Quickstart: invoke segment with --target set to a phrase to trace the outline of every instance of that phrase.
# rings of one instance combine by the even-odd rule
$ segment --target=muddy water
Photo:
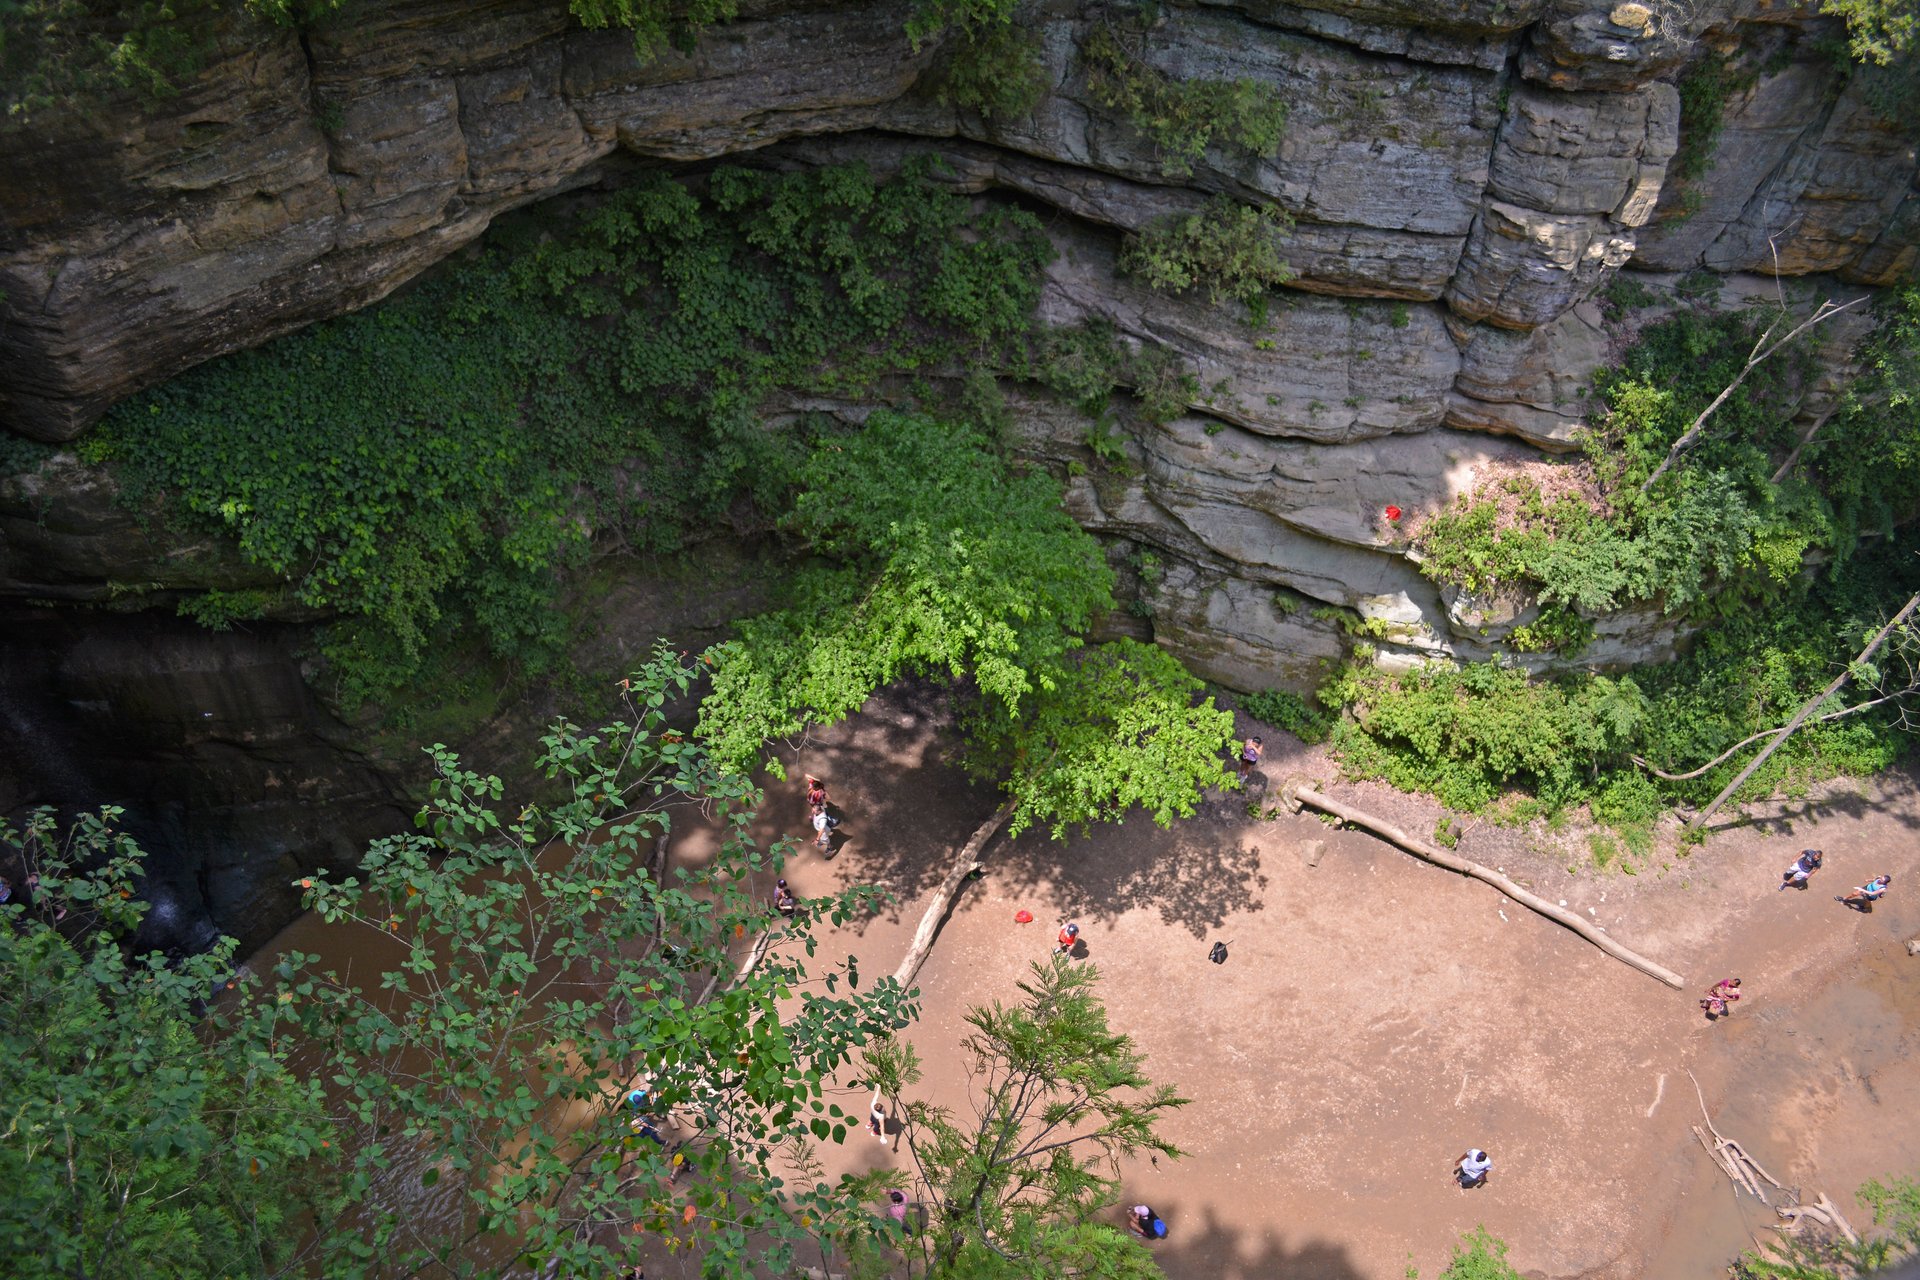
[[[1734,1059],[1723,1083],[1707,1081],[1707,1099],[1718,1131],[1741,1144],[1769,1172],[1808,1202],[1824,1192],[1843,1208],[1857,1230],[1867,1228],[1872,1216],[1853,1193],[1869,1177],[1910,1172],[1915,1164],[1910,1119],[1920,1112],[1920,984],[1902,944],[1886,940],[1825,986],[1792,1005],[1778,1004],[1724,1024]],[[1741,1192],[1696,1148],[1697,1160],[1663,1238],[1647,1261],[1647,1277],[1717,1277],[1741,1253],[1774,1236],[1774,1209]],[[1698,1104],[1683,1074],[1678,1099],[1697,1116]],[[1787,1197],[1766,1188],[1776,1205]]]

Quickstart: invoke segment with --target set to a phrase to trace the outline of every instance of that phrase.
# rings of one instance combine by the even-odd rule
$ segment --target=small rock
[[[1297,851],[1308,867],[1316,867],[1324,851],[1325,841],[1318,839],[1308,839],[1300,842],[1297,847]]]
[[[1907,951],[1910,956],[1920,955],[1920,937],[1907,941]]]
[[[1589,915],[1597,918],[1597,909],[1593,907],[1589,907]]]
[[[1559,906],[1564,908],[1568,905],[1567,900],[1561,899],[1558,903]]]
[[[1609,14],[1609,21],[1616,26],[1629,29],[1638,30],[1645,28],[1651,20],[1652,12],[1646,5],[1635,3],[1624,3],[1613,8]]]

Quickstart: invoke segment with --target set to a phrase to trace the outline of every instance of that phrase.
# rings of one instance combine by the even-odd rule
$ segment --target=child
[[[1707,998],[1700,1001],[1702,1009],[1711,1019],[1725,1016],[1729,1011],[1731,1003],[1742,997],[1740,992],[1741,980],[1736,977],[1722,980],[1709,990]]]
[[[1239,776],[1243,781],[1249,776],[1252,770],[1260,761],[1263,751],[1262,738],[1255,736],[1247,739],[1243,745],[1239,760]]]
[[[785,917],[791,918],[796,914],[797,904],[795,897],[791,892],[785,879],[781,878],[777,880],[774,896],[774,904],[776,911]]]
[[[886,1111],[880,1101],[880,1094],[877,1086],[870,1107],[868,1123],[869,1129],[883,1146],[887,1143],[886,1124]]]
[[[1078,940],[1079,930],[1077,923],[1068,923],[1059,931],[1056,953],[1063,955],[1071,953]]]

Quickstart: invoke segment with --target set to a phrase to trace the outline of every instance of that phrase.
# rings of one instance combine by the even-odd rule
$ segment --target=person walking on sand
[[[1711,1020],[1726,1016],[1730,1010],[1731,1004],[1741,998],[1741,979],[1736,977],[1721,980],[1710,989],[1706,998],[1700,1001],[1701,1007]]]
[[[1067,955],[1071,953],[1078,941],[1080,929],[1077,923],[1067,923],[1060,930],[1057,939],[1056,955]]]
[[[1239,777],[1243,780],[1247,779],[1255,766],[1260,762],[1263,752],[1263,743],[1261,737],[1253,736],[1245,740],[1239,756]]]
[[[1823,853],[1819,850],[1809,849],[1803,851],[1791,866],[1782,875],[1782,882],[1778,889],[1783,891],[1790,887],[1805,889],[1812,874],[1819,869],[1823,861]]]
[[[1462,1189],[1472,1189],[1485,1185],[1492,1166],[1491,1158],[1481,1149],[1470,1148],[1456,1161],[1455,1176]]]
[[[806,774],[805,779],[807,802],[811,813],[817,813],[827,806],[827,791],[824,783],[812,774]]]
[[[902,1189],[886,1189],[885,1195],[887,1199],[887,1213],[895,1221],[900,1224],[903,1230],[906,1228],[908,1205],[906,1194]]]
[[[815,846],[824,851],[832,851],[832,832],[839,824],[823,805],[813,812],[812,824],[816,833]]]
[[[1870,911],[1873,903],[1883,896],[1891,881],[1891,874],[1882,874],[1843,896],[1835,898],[1841,903],[1857,910]]]
[[[886,1130],[886,1111],[880,1100],[880,1090],[876,1087],[870,1106],[868,1121],[868,1128],[882,1145],[886,1145],[888,1141]]]

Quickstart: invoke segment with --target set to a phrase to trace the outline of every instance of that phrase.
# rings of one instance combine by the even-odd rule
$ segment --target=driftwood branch
[[[1770,478],[1770,484],[1778,485],[1789,475],[1803,452],[1808,447],[1825,424],[1837,411],[1837,404],[1820,415],[1807,427],[1786,458]]]
[[[1009,800],[979,826],[959,852],[946,877],[936,889],[921,919],[905,957],[894,975],[901,987],[908,987],[929,953],[940,924],[945,917],[967,876],[981,866],[980,855],[988,843],[1013,815],[1014,802]]]
[[[1290,810],[1305,804],[1368,830],[1426,861],[1488,883],[1519,903],[1567,927],[1613,957],[1679,990],[1685,986],[1682,977],[1612,940],[1578,915],[1523,889],[1505,875],[1408,836],[1404,831],[1362,810],[1327,797],[1311,786],[1289,781],[1281,793]]]
[[[1666,457],[1642,485],[1639,492],[1644,495],[1670,470],[1684,452],[1691,448],[1703,431],[1706,421],[1744,382],[1754,369],[1792,342],[1809,329],[1858,304],[1864,298],[1857,298],[1842,304],[1834,304],[1830,299],[1822,302],[1813,314],[1782,337],[1768,345],[1768,341],[1780,322],[1777,318],[1759,337],[1741,371],[1696,418],[1688,428],[1672,445]]]
[[[1803,705],[1795,715],[1736,777],[1726,785],[1707,807],[1689,821],[1687,831],[1698,831],[1738,788],[1745,783],[1796,730],[1808,720],[1814,710],[1837,692],[1845,684],[1854,666],[1866,662],[1898,627],[1903,624],[1920,604],[1920,594],[1916,594],[1882,627],[1854,660],[1822,691]]]
[[[1769,1173],[1736,1141],[1725,1137],[1714,1127],[1698,1081],[1689,1068],[1687,1073],[1694,1086],[1701,1110],[1706,1131],[1699,1126],[1692,1126],[1695,1135],[1737,1187],[1742,1188],[1764,1203],[1770,1203],[1769,1198],[1759,1185],[1759,1180],[1764,1180],[1778,1190],[1786,1191],[1785,1187]],[[1712,1142],[1708,1141],[1707,1133],[1712,1134]]]

